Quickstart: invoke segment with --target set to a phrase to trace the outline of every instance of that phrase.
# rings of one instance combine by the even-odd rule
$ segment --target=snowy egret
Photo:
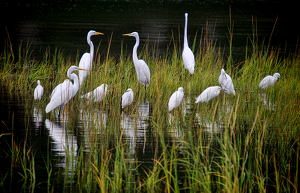
[[[184,94],[185,89],[182,88],[184,87],[179,87],[177,91],[174,92],[171,96],[169,100],[168,106],[168,110],[171,111],[175,108],[176,108],[181,104]]]
[[[37,82],[37,84],[38,84],[35,89],[34,92],[34,100],[41,100],[41,98],[44,92],[44,88],[41,86],[40,81],[39,79]]]
[[[206,89],[196,98],[196,102],[195,103],[203,102],[207,102],[213,98],[219,95],[220,94],[220,90],[226,91],[227,90],[220,88],[222,87],[216,86],[211,86]]]
[[[98,102],[98,103],[102,101],[106,95],[108,91],[108,88],[112,88],[110,87],[106,84],[102,84],[92,91],[86,94],[81,96],[81,98],[85,98],[91,100],[95,101],[93,102]]]
[[[79,68],[87,69],[89,71],[79,71],[79,81],[80,85],[82,84],[84,80],[89,74],[92,68],[94,52],[94,45],[92,41],[91,40],[91,36],[96,35],[104,35],[103,33],[97,32],[93,30],[90,30],[87,35],[87,43],[89,44],[90,48],[90,53],[84,53],[79,63]]]
[[[122,96],[122,109],[123,109],[127,106],[128,106],[133,102],[134,94],[131,88],[128,88],[124,94]]]
[[[188,13],[185,13],[185,18],[184,35],[184,42],[183,47],[182,58],[184,63],[184,67],[192,74],[194,73],[195,61],[194,55],[192,51],[188,46],[187,33],[187,29],[188,17]]]
[[[265,89],[270,86],[273,86],[278,79],[279,78],[283,80],[279,73],[274,73],[273,76],[269,75],[263,78],[261,82],[259,84],[259,88],[264,89]]]
[[[56,86],[52,92],[50,101],[46,107],[46,113],[48,113],[57,107],[65,105],[71,98],[75,96],[78,91],[79,87],[78,78],[76,74],[75,74],[71,72],[81,70],[88,71],[85,69],[83,69],[76,66],[72,66],[68,69],[67,74],[67,76],[74,81],[74,85],[69,79],[64,79],[66,80],[62,83]]]
[[[235,92],[233,84],[231,77],[227,74],[223,68],[222,67],[221,72],[219,78],[219,83],[221,84],[222,88],[226,90],[225,93],[230,95],[231,94],[235,95]]]
[[[135,46],[134,44],[132,55],[133,61],[137,75],[137,76],[139,83],[145,85],[145,89],[149,86],[150,82],[150,70],[148,66],[144,60],[140,59],[138,59],[137,54],[137,49],[140,43],[139,36],[138,32],[134,32],[127,34],[123,34],[123,36],[130,36],[135,37],[136,41]]]

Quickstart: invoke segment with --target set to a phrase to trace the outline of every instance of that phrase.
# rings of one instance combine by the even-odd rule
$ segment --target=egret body
[[[184,93],[183,91],[186,90],[181,87],[179,87],[177,91],[174,92],[171,96],[169,100],[168,106],[168,110],[171,111],[175,108],[177,108],[181,103],[183,99]]]
[[[225,92],[224,90],[225,93],[230,95],[231,94],[235,95],[235,92],[233,84],[231,77],[227,74],[223,68],[222,67],[221,72],[219,78],[219,83],[221,84],[222,88],[226,90]]]
[[[269,75],[263,78],[262,80],[259,84],[259,88],[263,89],[267,89],[266,88],[274,85],[275,83],[279,78],[283,80],[279,73],[274,73],[273,76]]]
[[[48,113],[57,107],[65,105],[71,98],[75,96],[78,91],[79,87],[78,78],[76,74],[75,74],[71,72],[81,70],[88,71],[85,69],[83,69],[76,66],[72,66],[68,69],[67,74],[67,76],[75,82],[73,83],[68,79],[67,79],[62,83],[56,86],[52,92],[50,101],[46,107],[46,113]]]
[[[135,46],[134,44],[132,55],[133,61],[137,75],[137,76],[139,83],[144,85],[147,87],[149,86],[150,82],[150,70],[148,66],[144,60],[140,59],[138,59],[137,54],[137,49],[140,43],[139,36],[138,32],[134,32],[127,34],[123,34],[123,36],[130,36],[135,37],[136,41]]]
[[[41,98],[44,92],[44,88],[41,86],[40,81],[39,79],[37,82],[37,84],[38,84],[35,89],[34,92],[34,100],[41,100]]]
[[[107,84],[103,84],[99,86],[95,89],[95,90],[88,93],[82,96],[81,97],[81,98],[85,98],[91,100],[95,101],[93,102],[98,102],[98,103],[102,101],[106,95],[108,91],[108,88],[110,88]]]
[[[128,88],[122,96],[122,109],[123,109],[127,106],[128,106],[133,102],[134,94],[131,88]]]
[[[196,98],[196,102],[195,103],[203,102],[207,102],[213,98],[219,95],[220,94],[220,90],[226,91],[225,90],[225,89],[220,88],[222,87],[216,86],[211,86],[206,89]]]
[[[183,61],[185,69],[186,68],[192,75],[194,72],[195,62],[194,55],[192,51],[189,47],[188,45],[187,30],[188,17],[188,13],[185,13],[185,18],[184,35],[184,40],[182,56]]]
[[[80,85],[82,84],[84,80],[89,74],[92,68],[94,53],[94,45],[92,41],[91,40],[91,36],[96,35],[104,35],[103,33],[97,32],[93,30],[90,30],[87,35],[87,43],[89,44],[90,48],[90,53],[84,53],[80,60],[79,64],[79,68],[87,69],[89,71],[79,71],[79,81]]]

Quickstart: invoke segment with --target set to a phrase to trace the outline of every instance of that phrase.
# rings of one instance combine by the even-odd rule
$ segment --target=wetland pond
[[[137,96],[132,107],[116,113],[116,109],[110,106],[117,97],[107,95],[104,103],[83,106],[78,96],[72,102],[76,110],[67,110],[58,118],[58,109],[48,114],[45,113],[45,105],[48,101],[48,95],[41,103],[33,101],[33,86],[31,99],[1,83],[1,157],[1,189],[7,192],[24,190],[29,191],[57,192],[102,191],[106,189],[121,189],[125,192],[135,192],[148,190],[155,168],[163,165],[164,161],[169,160],[166,167],[172,168],[173,160],[195,155],[199,148],[191,147],[191,152],[184,149],[194,143],[201,143],[206,151],[202,155],[211,156],[213,168],[218,168],[220,152],[225,149],[220,142],[226,134],[229,123],[224,122],[226,117],[231,120],[240,100],[222,95],[216,101],[199,107],[206,109],[208,113],[201,113],[194,104],[194,96],[186,93],[183,103],[178,110],[162,116],[163,122],[161,124],[159,109],[168,107],[157,107],[155,98],[149,94],[144,97]],[[195,42],[195,50],[200,50],[199,45],[205,46],[206,42],[200,43],[201,36],[216,45],[227,58],[230,54],[229,32],[230,18],[234,22],[233,33],[232,55],[234,64],[243,62],[254,31],[259,41],[269,43],[271,47],[282,47],[279,53],[284,56],[295,50],[298,36],[294,13],[290,12],[286,13],[285,6],[281,7],[275,3],[269,4],[265,3],[250,5],[229,5],[212,4],[206,5],[188,2],[159,3],[113,2],[102,1],[86,4],[81,1],[72,2],[72,7],[57,0],[57,5],[33,4],[18,4],[8,3],[4,5],[6,14],[11,15],[21,12],[23,17],[12,17],[5,21],[1,33],[1,39],[7,41],[9,36],[10,41],[16,50],[20,44],[26,49],[29,43],[30,57],[37,60],[49,49],[52,54],[58,48],[71,57],[89,50],[86,40],[86,33],[92,29],[106,34],[92,39],[99,54],[106,56],[108,46],[110,49],[109,56],[118,58],[122,49],[130,56],[135,41],[131,38],[123,38],[122,34],[138,30],[141,40],[140,47],[147,43],[153,52],[157,52],[161,57],[174,47],[172,41],[178,42],[181,48],[185,12],[189,13],[188,33],[190,46]],[[167,191],[169,186],[175,192],[177,186],[184,192],[189,179],[196,179],[200,176],[188,176],[194,172],[184,174],[185,169],[194,167],[183,162],[174,167],[176,172],[159,169],[168,174],[164,177],[153,178],[155,182],[164,184],[159,186],[159,190]],[[245,142],[256,119],[254,107],[248,106],[244,107],[254,113],[237,120],[236,124],[242,127],[234,136],[229,136],[239,142]],[[267,120],[260,120],[263,128],[268,127],[271,133],[263,148],[258,145],[257,149],[262,148],[267,158],[271,160],[281,144],[269,144],[268,140],[276,138],[281,125],[267,124]],[[257,101],[265,111],[276,117],[277,110],[285,107],[285,104],[275,104],[276,96],[273,101],[264,94],[260,94]],[[291,181],[298,171],[299,146],[287,144],[294,151],[289,154],[284,151],[289,157]],[[264,184],[267,190],[271,192],[276,191],[277,167],[266,164],[261,167],[271,174],[266,178],[272,182]],[[17,161],[9,162],[13,157],[21,154],[21,165]],[[245,151],[241,159],[258,153]],[[221,186],[217,183],[210,188],[215,191]],[[117,179],[119,173],[123,179],[120,186]],[[5,157],[10,152],[21,152],[14,155]],[[168,158],[163,157],[168,150],[177,154],[168,153]],[[204,157],[199,157],[199,162],[206,163]],[[261,190],[256,183],[252,189]],[[172,174],[176,176],[170,180],[167,176]],[[109,180],[103,185],[103,176]],[[287,185],[294,190],[293,182]],[[249,144],[244,144],[238,147],[242,149]],[[242,172],[237,171],[239,176],[243,176]],[[251,164],[261,161],[256,159]],[[295,133],[299,134],[299,127]],[[172,185],[165,185],[170,181]],[[249,96],[244,94],[244,99]],[[299,108],[299,102],[295,108]],[[218,174],[212,176],[217,178]]]

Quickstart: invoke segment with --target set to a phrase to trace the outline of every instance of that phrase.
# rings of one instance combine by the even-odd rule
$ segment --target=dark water
[[[37,1],[30,1],[26,3],[3,2],[1,6],[5,17],[1,26],[1,43],[7,38],[7,32],[15,49],[22,41],[24,47],[28,41],[32,50],[32,56],[39,57],[43,55],[46,49],[50,48],[53,52],[55,48],[60,48],[64,53],[73,55],[77,53],[81,54],[89,50],[86,40],[87,32],[92,29],[103,32],[104,36],[92,38],[96,48],[101,42],[100,53],[106,54],[111,34],[112,36],[110,55],[115,57],[120,53],[122,40],[125,48],[130,52],[134,43],[134,38],[122,37],[122,34],[138,30],[141,40],[141,46],[148,42],[151,49],[155,44],[160,54],[164,54],[170,44],[172,34],[174,34],[174,40],[182,45],[184,20],[184,13],[189,12],[188,34],[190,47],[197,32],[197,38],[195,50],[198,50],[201,33],[218,46],[225,49],[225,54],[229,55],[229,38],[230,12],[232,23],[234,27],[233,46],[233,55],[235,63],[244,60],[247,38],[253,38],[253,28],[257,28],[257,34],[261,44],[264,40],[267,45],[270,39],[271,46],[281,47],[283,52],[295,49],[299,32],[297,22],[299,18],[290,2],[285,3],[264,1],[260,3],[242,3],[226,1],[222,4],[215,1],[204,1],[200,2],[190,1],[153,1],[138,3],[134,1],[122,1],[118,2],[108,1],[57,1],[45,3]],[[174,48],[171,43],[170,49]]]

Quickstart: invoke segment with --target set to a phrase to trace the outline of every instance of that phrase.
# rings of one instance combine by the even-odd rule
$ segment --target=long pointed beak
[[[227,90],[222,88],[219,90],[223,90],[225,93]]]
[[[88,71],[87,69],[80,68],[76,68],[79,70]]]
[[[98,35],[104,35],[104,33],[98,32],[94,32]]]
[[[129,33],[128,34],[124,34],[121,36],[129,36],[133,34]]]
[[[280,77],[282,76],[278,77],[284,81],[282,77]]]

